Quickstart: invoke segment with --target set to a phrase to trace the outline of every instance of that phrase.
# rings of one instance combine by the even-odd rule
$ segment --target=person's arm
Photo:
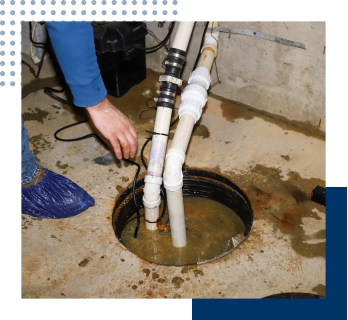
[[[46,25],[58,61],[68,84],[74,97],[74,105],[81,107],[86,107],[96,128],[109,140],[113,147],[117,157],[121,160],[122,156],[120,144],[122,147],[124,159],[135,155],[138,137],[136,132],[126,116],[114,106],[110,102],[106,97],[107,91],[101,77],[96,55],[94,41],[92,24],[89,22],[48,22],[47,20]]]

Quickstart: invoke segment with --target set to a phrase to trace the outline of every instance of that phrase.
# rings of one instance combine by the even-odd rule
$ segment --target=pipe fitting
[[[145,183],[156,184],[161,185],[162,183],[162,178],[160,177],[153,176],[149,175],[146,175],[144,181]]]
[[[172,191],[176,191],[183,187],[183,181],[182,166],[186,158],[185,153],[181,150],[176,148],[172,148],[168,150],[166,157],[166,169],[164,172],[164,186],[166,190]]]
[[[142,198],[145,209],[145,220],[150,221],[157,221],[159,214],[159,208],[161,201],[160,192],[160,188],[159,179],[162,180],[161,178],[149,176],[146,176],[145,179],[149,181],[145,183],[144,192],[143,198]],[[158,226],[154,223],[149,223],[145,221],[146,229],[151,230],[156,230]]]
[[[159,197],[159,199],[155,201],[148,201],[144,198],[146,197],[144,195],[143,198],[142,198],[144,206],[149,209],[155,208],[159,206],[161,202],[161,197]]]
[[[184,152],[181,150],[177,148],[170,148],[167,153],[166,155],[166,159],[167,161],[167,157],[172,156],[170,155],[174,155],[180,157],[182,161],[183,164],[185,161],[186,156]]]
[[[179,117],[186,113],[190,114],[195,118],[195,122],[197,122],[201,116],[203,108],[207,100],[207,93],[206,89],[202,86],[197,84],[189,84],[183,91],[181,98],[182,102],[179,109]]]
[[[205,88],[207,90],[209,89],[211,81],[210,72],[206,68],[202,67],[199,67],[195,69],[191,74],[188,81],[188,84],[199,84]]]
[[[159,206],[161,201],[160,192],[160,186],[162,183],[162,178],[148,175],[146,175],[144,180],[145,182],[144,192],[143,201],[145,208],[150,209],[154,208]]]
[[[164,186],[167,191],[173,191],[173,192],[178,190],[182,188],[183,186],[183,175],[182,171],[179,171],[174,177],[175,181],[178,177],[179,179],[179,181],[173,183],[169,183],[168,180],[170,179],[164,180]],[[166,175],[166,171],[164,171],[164,175]]]

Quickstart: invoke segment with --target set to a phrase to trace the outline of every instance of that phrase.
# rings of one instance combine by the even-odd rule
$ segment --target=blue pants
[[[21,183],[24,184],[29,183],[38,173],[40,169],[40,164],[36,162],[34,156],[29,149],[29,145],[28,136],[27,130],[24,127],[24,122],[22,118],[22,133],[21,137],[22,143],[21,149],[22,163],[21,167],[22,165]]]

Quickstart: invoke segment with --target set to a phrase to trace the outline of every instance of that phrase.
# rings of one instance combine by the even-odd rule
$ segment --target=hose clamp
[[[178,53],[171,52],[166,56],[172,56],[176,58],[178,58],[184,61],[185,61],[185,56],[181,55]]]
[[[165,63],[166,66],[170,65],[171,66],[176,67],[181,69],[183,66],[184,65],[176,62],[173,62],[166,60]]]
[[[161,94],[174,97],[175,99],[175,93],[168,91],[162,91],[158,90],[157,93],[160,94]]]
[[[182,80],[169,75],[160,75],[159,80],[161,82],[168,82],[173,83],[179,86],[179,88],[182,84]]]
[[[164,98],[158,98],[159,99],[156,101],[160,102],[165,102],[174,104],[175,102],[175,100],[174,99]]]

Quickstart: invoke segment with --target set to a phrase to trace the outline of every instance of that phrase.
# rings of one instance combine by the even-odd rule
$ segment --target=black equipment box
[[[97,59],[101,73],[102,78],[109,94],[119,98],[126,93],[130,88],[144,80],[146,76],[145,38],[147,31],[142,22],[92,22]]]

